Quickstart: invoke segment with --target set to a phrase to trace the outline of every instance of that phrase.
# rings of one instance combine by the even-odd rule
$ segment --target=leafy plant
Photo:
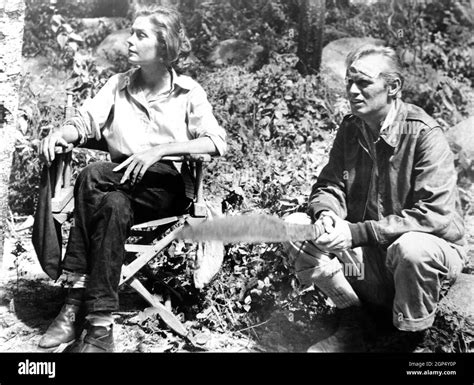
[[[422,2],[410,1],[391,1],[389,7],[382,2],[369,5],[359,4],[346,10],[331,8],[326,21],[334,37],[346,36],[359,37],[370,36],[382,39],[390,46],[395,48],[404,61],[406,78],[405,100],[419,105],[436,118],[446,129],[469,114],[469,95],[473,80],[472,56],[469,48],[472,43],[472,32],[473,19],[469,11],[470,4],[466,1],[448,0],[441,2],[432,2],[428,5]]]
[[[256,1],[240,0],[227,1],[205,2],[195,8],[184,6],[180,9],[183,14],[188,32],[192,39],[193,50],[200,59],[206,62],[209,54],[217,42],[227,39],[240,39],[257,43],[269,50],[281,53],[295,52],[296,48],[293,35],[289,32],[296,27],[296,14],[297,6],[295,1],[284,1],[280,0],[272,1],[260,0]]]
[[[302,77],[294,68],[297,61],[295,40],[291,31],[297,29],[297,1],[261,1],[233,0],[202,3],[198,6],[181,8],[198,62],[192,69],[207,93],[217,119],[229,134],[229,150],[225,156],[209,165],[205,174],[206,197],[219,198],[226,213],[263,212],[281,216],[304,209],[311,187],[325,162],[337,127],[348,110],[347,102],[333,96],[317,76]],[[420,105],[447,127],[467,114],[468,99],[472,78],[472,63],[469,55],[470,27],[469,15],[464,12],[466,2],[448,0],[422,5],[411,2],[393,2],[391,7],[381,4],[351,6],[345,9],[329,6],[326,21],[326,41],[343,36],[370,36],[383,38],[405,56],[407,83],[404,99]],[[253,245],[239,244],[227,246],[224,265],[217,279],[200,293],[192,286],[192,258],[196,246],[177,242],[151,267],[154,273],[148,284],[155,293],[170,298],[182,317],[195,320],[214,329],[237,331],[265,321],[277,307],[293,325],[300,319],[309,320],[332,309],[317,289],[301,291],[283,247],[276,245]],[[67,71],[71,79],[70,86],[76,105],[97,92],[111,74],[128,69],[126,58],[117,58],[112,69],[104,71],[97,67],[91,50],[111,31],[105,24],[91,32],[85,32],[76,16],[86,14],[85,3],[81,2],[68,10],[61,1],[53,8],[49,2],[28,0],[23,54],[27,56],[43,55],[50,59],[56,68]],[[33,213],[41,166],[35,150],[39,139],[62,122],[64,107],[47,94],[34,94],[24,86],[22,105],[31,104],[29,112],[24,112],[29,126],[18,138],[10,187],[10,206],[15,213],[28,214]],[[269,52],[269,62],[252,73],[238,66],[216,69],[208,61],[209,54],[220,40],[236,38],[260,44]],[[74,175],[86,164],[106,156],[80,149],[74,164]]]

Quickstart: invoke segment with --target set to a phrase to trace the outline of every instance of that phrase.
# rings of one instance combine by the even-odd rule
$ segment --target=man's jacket
[[[361,119],[353,115],[346,116],[339,129],[329,156],[329,160],[312,189],[309,205],[309,214],[315,220],[322,210],[331,210],[348,221],[352,236],[353,247],[375,245],[388,246],[404,233],[411,231],[430,233],[453,243],[463,245],[464,225],[460,209],[456,183],[457,179],[452,153],[439,124],[422,109],[414,105],[401,102],[394,122],[386,129],[380,132],[379,139],[373,142],[369,129]]]

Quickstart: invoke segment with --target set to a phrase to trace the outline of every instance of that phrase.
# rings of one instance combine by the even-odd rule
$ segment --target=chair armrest
[[[194,190],[195,202],[194,200],[192,215],[195,217],[199,217],[203,218],[207,216],[207,212],[206,205],[204,200],[203,185],[203,164],[208,163],[212,160],[212,156],[208,154],[187,154],[189,155],[175,156],[166,156],[161,159],[167,161],[183,162],[187,162],[194,163],[195,183]]]
[[[69,200],[72,189],[68,188],[71,183],[71,159],[73,145],[69,144],[67,148],[64,148],[59,146],[55,147],[55,151],[58,156],[57,168],[53,171],[55,176],[55,186],[53,186],[53,201],[58,201],[57,206],[62,208],[64,206],[63,201],[63,195],[67,192]],[[193,208],[195,217],[206,217],[206,207],[204,202],[203,189],[203,164],[208,163],[212,160],[212,156],[208,154],[186,154],[188,155],[170,156],[166,156],[162,158],[162,160],[178,162],[189,162],[194,163],[195,183],[195,200]]]
[[[170,156],[166,156],[162,158],[162,160],[169,161],[181,162],[185,161],[198,162],[208,163],[212,160],[212,156],[208,154],[186,154],[188,155]]]
[[[204,154],[197,154],[177,155],[175,156],[171,155],[163,157],[162,160],[180,162],[186,161],[199,162],[203,162],[207,163],[212,160],[212,156],[208,154],[202,153]],[[72,151],[74,147],[72,144],[69,144],[67,148],[59,146],[55,146],[55,154],[63,154],[68,153]]]
[[[63,154],[71,152],[73,150],[74,146],[72,143],[69,143],[67,147],[65,148],[61,146],[56,146],[55,149],[55,153],[58,154]]]
[[[203,165],[210,162],[212,160],[212,156],[208,154],[187,154],[189,155],[175,156],[167,156],[162,158],[162,160],[172,161],[179,162],[189,162],[194,164],[194,196],[195,198],[192,211],[192,215],[195,217],[201,217],[203,218],[207,216],[207,212],[206,205],[204,200],[203,187]]]

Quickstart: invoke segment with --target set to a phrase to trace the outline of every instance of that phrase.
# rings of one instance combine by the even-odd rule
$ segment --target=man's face
[[[382,117],[388,112],[389,106],[388,88],[386,82],[379,74],[387,70],[387,64],[385,58],[377,54],[361,57],[361,58],[353,62],[346,72],[346,90],[351,108],[353,114],[365,120]]]

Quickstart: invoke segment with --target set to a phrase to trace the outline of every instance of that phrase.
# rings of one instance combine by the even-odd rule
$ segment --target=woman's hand
[[[324,211],[321,215],[319,219],[322,222],[326,232],[317,239],[315,240],[315,244],[323,250],[329,252],[340,251],[352,247],[352,236],[347,222],[339,217],[331,211]]]
[[[124,183],[128,178],[132,186],[139,182],[143,177],[148,168],[156,162],[160,160],[163,156],[159,148],[155,147],[145,151],[132,155],[119,165],[112,170],[116,172],[128,166],[125,171],[120,183]]]
[[[60,146],[66,148],[68,147],[68,143],[63,137],[62,132],[57,131],[48,135],[48,136],[41,140],[39,147],[39,155],[41,160],[49,167],[51,163],[55,158],[55,147]]]

